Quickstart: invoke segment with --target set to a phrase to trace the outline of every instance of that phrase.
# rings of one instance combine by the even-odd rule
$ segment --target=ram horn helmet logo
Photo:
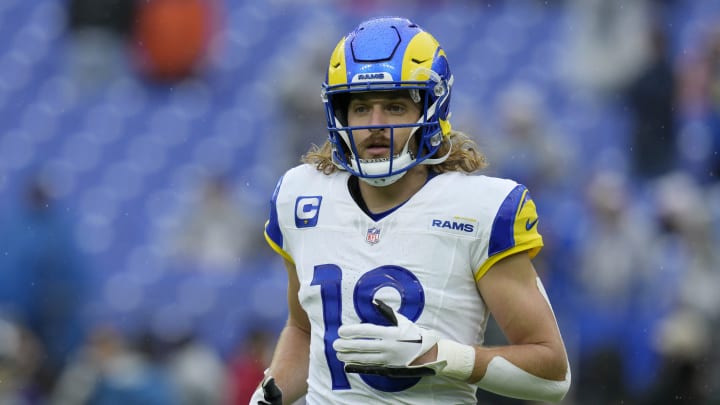
[[[380,235],[381,229],[375,226],[368,228],[366,236],[366,242],[370,244],[371,245],[377,244],[380,240]]]

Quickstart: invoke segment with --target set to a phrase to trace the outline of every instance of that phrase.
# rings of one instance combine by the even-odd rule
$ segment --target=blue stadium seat
[[[264,300],[268,296],[284,296],[285,274],[276,262],[249,265],[250,270],[231,275],[193,273],[169,267],[148,247],[168,227],[169,216],[187,203],[196,181],[213,170],[225,170],[237,180],[244,198],[263,211],[281,168],[273,166],[274,154],[284,142],[276,91],[279,78],[272,74],[305,56],[295,45],[313,40],[297,33],[298,27],[353,26],[361,17],[342,9],[261,1],[227,2],[226,30],[214,45],[208,71],[185,83],[166,87],[141,81],[126,65],[113,79],[94,89],[85,88],[71,70],[69,40],[64,30],[61,0],[0,1],[0,209],[5,210],[20,192],[25,175],[39,169],[51,174],[61,200],[80,215],[76,234],[98,270],[99,287],[91,311],[97,319],[121,314],[129,325],[140,325],[149,312],[189,319],[200,324],[206,337],[228,350],[247,322],[260,321],[278,328],[284,317],[283,300]],[[504,2],[493,7],[474,7],[463,1],[434,9],[412,8],[407,11],[445,43],[458,81],[454,97],[456,116],[483,116],[506,84],[517,79],[533,82],[548,97],[549,113],[564,133],[577,137],[590,167],[598,150],[607,150],[610,156],[618,154],[628,132],[621,112],[601,106],[564,86],[556,64],[562,50],[562,12],[559,7],[543,6],[538,2]],[[679,1],[675,36],[680,50],[720,12],[720,2]],[[319,102],[312,93],[308,102]]]

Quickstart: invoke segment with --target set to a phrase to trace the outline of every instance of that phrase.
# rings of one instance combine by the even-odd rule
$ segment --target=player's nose
[[[386,126],[388,123],[387,117],[385,111],[383,107],[378,105],[374,105],[371,110],[370,116],[370,120],[369,124],[373,126],[381,126],[375,130],[382,130],[386,129],[382,126]]]
[[[370,128],[370,132],[383,132],[387,128],[388,122],[387,116],[385,112],[385,109],[379,106],[375,106],[370,113],[370,120],[369,125],[376,127],[371,129]]]

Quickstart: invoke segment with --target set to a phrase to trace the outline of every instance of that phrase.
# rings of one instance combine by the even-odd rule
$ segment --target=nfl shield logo
[[[379,242],[380,238],[380,233],[381,229],[377,227],[373,226],[374,227],[368,228],[366,236],[366,242],[372,245],[373,245]]]

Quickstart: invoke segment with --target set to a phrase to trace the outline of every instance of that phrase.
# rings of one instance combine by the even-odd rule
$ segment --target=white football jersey
[[[278,184],[273,196],[270,216],[265,229],[266,237],[272,248],[295,264],[300,285],[299,300],[311,323],[311,339],[307,404],[341,403],[346,404],[410,404],[431,403],[444,404],[475,403],[475,386],[446,377],[396,378],[346,373],[332,346],[341,325],[368,322],[388,324],[372,304],[374,298],[380,298],[419,325],[436,330],[447,338],[466,344],[482,344],[489,312],[475,284],[495,262],[516,252],[528,251],[532,257],[542,248],[542,238],[538,232],[536,208],[525,187],[510,180],[456,173],[446,173],[435,176],[407,202],[380,220],[374,221],[357,206],[348,189],[348,174],[342,171],[326,176],[310,165],[301,165],[288,171]]]

